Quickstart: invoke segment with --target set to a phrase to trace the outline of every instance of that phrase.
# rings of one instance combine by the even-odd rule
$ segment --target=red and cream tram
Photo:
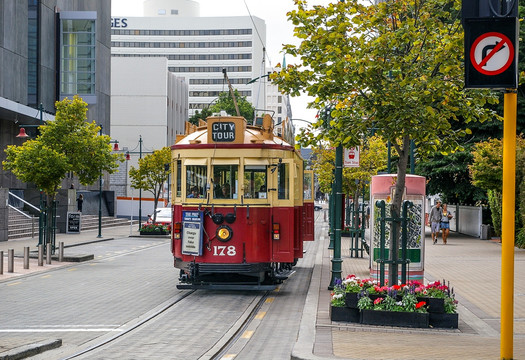
[[[186,135],[178,138],[176,144],[172,146],[173,212],[172,251],[174,258],[174,266],[181,270],[178,288],[247,289],[273,289],[291,273],[292,268],[303,253],[303,240],[313,240],[313,172],[303,170],[303,160],[293,146],[273,134],[273,122],[271,116],[265,115],[261,126],[249,126],[243,117],[210,117],[199,127],[187,127]]]

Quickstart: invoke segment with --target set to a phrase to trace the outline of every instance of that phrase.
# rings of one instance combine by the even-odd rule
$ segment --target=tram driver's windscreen
[[[244,197],[248,199],[267,199],[267,165],[245,165],[244,170]]]
[[[203,198],[205,193],[207,176],[207,167],[204,165],[187,165],[186,168],[186,197],[191,198]]]
[[[238,165],[213,165],[213,193],[215,199],[238,199]]]

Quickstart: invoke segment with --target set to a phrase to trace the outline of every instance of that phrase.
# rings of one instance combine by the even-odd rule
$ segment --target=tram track
[[[221,360],[238,341],[246,330],[252,323],[258,314],[271,292],[267,290],[250,309],[251,310],[244,313],[248,313],[247,316],[243,316],[238,323],[241,322],[239,325],[232,327],[232,334],[227,334],[218,342],[219,343],[198,359],[201,360]],[[215,350],[218,346],[219,350]]]
[[[87,355],[114,341],[123,337],[143,326],[150,321],[156,318],[180,302],[193,294],[196,290],[186,292],[182,292],[155,308],[137,320],[133,320],[132,324],[128,323],[120,327],[123,331],[111,335],[108,337],[104,337],[93,340],[95,341],[90,342],[88,347],[71,355],[61,358],[61,360],[67,360],[77,358],[81,356]]]
[[[142,331],[149,331],[145,328],[150,324],[155,325],[155,321],[163,322],[162,314],[169,315],[175,306],[181,306],[185,309],[189,304],[199,302],[200,296],[214,296],[211,294],[207,295],[205,290],[190,290],[188,291],[183,291],[143,315],[139,318],[133,320],[123,325],[109,333],[84,344],[84,348],[69,355],[52,356],[52,358],[63,360],[76,359],[86,359],[99,356],[111,358],[115,350],[112,350],[112,345],[121,341],[133,341],[133,336],[138,334]],[[269,296],[270,291],[255,293],[249,291],[247,292],[241,292],[255,295],[250,301],[243,313],[240,313],[236,320],[223,335],[211,344],[208,350],[203,349],[200,356],[198,354],[195,358],[210,360],[217,359],[221,359],[239,340],[247,327],[251,325]],[[223,294],[234,296],[242,294],[238,292],[224,292]],[[206,325],[202,324],[204,330]]]

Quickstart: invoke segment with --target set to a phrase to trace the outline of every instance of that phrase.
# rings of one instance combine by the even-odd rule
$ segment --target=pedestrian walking
[[[441,201],[437,200],[435,206],[431,209],[429,218],[431,225],[431,233],[433,244],[436,244],[438,236],[440,231],[441,217],[442,217],[441,210]]]
[[[442,236],[443,244],[447,244],[447,239],[449,235],[450,230],[450,226],[449,222],[452,217],[453,217],[450,211],[447,210],[447,204],[443,204],[442,207],[441,219],[440,226],[442,230]]]
[[[84,195],[80,194],[77,199],[77,210],[78,212],[82,212],[83,200],[83,196]]]

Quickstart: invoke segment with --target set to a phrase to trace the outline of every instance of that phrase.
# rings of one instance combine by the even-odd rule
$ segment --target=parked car
[[[157,224],[166,225],[169,231],[171,231],[172,217],[172,210],[169,206],[165,208],[157,208],[156,211],[156,215],[155,224]],[[153,215],[148,215],[148,219],[146,223],[147,224],[152,224],[153,222]]]

